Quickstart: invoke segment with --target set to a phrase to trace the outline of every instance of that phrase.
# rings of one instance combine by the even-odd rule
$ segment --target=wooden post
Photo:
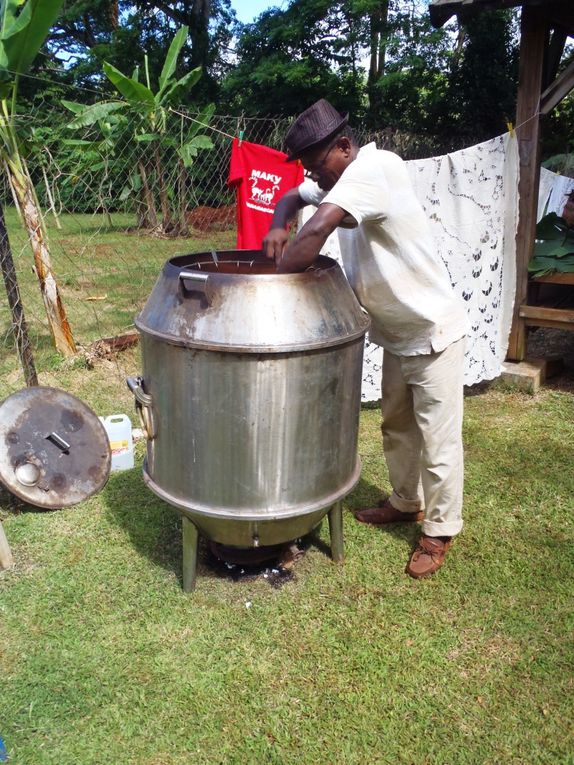
[[[521,305],[526,302],[528,282],[528,263],[532,255],[535,233],[540,171],[540,123],[538,115],[544,75],[545,57],[549,41],[549,23],[548,14],[543,5],[522,7],[519,85],[516,120],[520,162],[519,197],[519,220],[516,241],[516,291],[512,324],[507,355],[510,360],[521,361],[525,357],[526,339],[526,327],[519,315]]]
[[[28,333],[13,259],[5,223],[3,208],[0,204],[0,266],[3,276],[12,317],[12,324],[17,350],[20,357],[26,383],[28,387],[38,385],[38,380],[33,358],[31,346]]]
[[[0,520],[0,570],[11,568],[13,564],[13,559],[11,551],[4,531],[2,522]]]

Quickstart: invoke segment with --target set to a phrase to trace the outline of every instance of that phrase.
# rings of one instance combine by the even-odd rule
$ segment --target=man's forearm
[[[286,228],[289,223],[295,219],[299,211],[304,205],[296,189],[292,189],[280,199],[275,208],[270,229],[281,228]]]
[[[324,227],[316,226],[311,218],[302,228],[297,235],[284,251],[277,269],[279,273],[284,273],[301,271],[312,265],[319,256],[321,249],[325,242],[331,231]]]
[[[305,224],[291,243],[286,247],[278,264],[278,272],[290,272],[301,271],[313,264],[320,254],[321,249],[328,237],[340,224],[347,214],[345,210],[333,204],[321,204],[315,213]]]

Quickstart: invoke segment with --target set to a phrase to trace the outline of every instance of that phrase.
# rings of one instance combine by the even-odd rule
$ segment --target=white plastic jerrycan
[[[125,414],[115,414],[105,417],[100,417],[109,439],[111,451],[111,471],[129,469],[134,467],[134,454],[132,430],[132,425],[129,417]]]

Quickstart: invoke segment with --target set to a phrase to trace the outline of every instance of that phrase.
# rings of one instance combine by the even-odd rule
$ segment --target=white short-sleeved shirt
[[[298,188],[302,200],[307,204],[332,203],[347,211],[358,223],[355,229],[338,228],[338,232],[344,268],[348,279],[359,301],[372,319],[371,340],[393,353],[407,356],[441,351],[467,333],[467,321],[464,307],[453,291],[446,268],[437,253],[426,216],[414,193],[403,161],[396,154],[378,149],[371,143],[362,148],[331,190],[326,193],[308,178]]]

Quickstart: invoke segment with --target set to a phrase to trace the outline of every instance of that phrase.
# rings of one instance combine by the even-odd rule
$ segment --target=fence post
[[[0,204],[0,264],[3,276],[12,317],[12,325],[15,337],[16,346],[21,362],[26,382],[28,387],[38,385],[38,380],[33,358],[23,307],[19,290],[15,268],[5,223],[3,208]]]

